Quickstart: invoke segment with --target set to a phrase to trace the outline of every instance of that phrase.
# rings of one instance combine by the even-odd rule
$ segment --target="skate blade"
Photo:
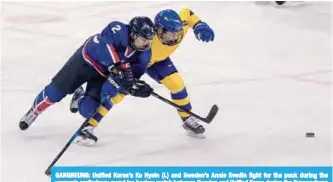
[[[203,133],[201,134],[197,134],[189,130],[186,130],[186,134],[190,137],[200,139],[205,139],[206,137]]]
[[[77,136],[77,137],[74,142],[75,143],[79,145],[86,146],[92,146],[96,144],[96,141],[93,140],[88,138],[84,138],[81,136]]]

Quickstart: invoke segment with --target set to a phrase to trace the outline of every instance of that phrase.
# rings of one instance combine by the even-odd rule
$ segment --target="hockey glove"
[[[194,33],[197,39],[201,41],[206,42],[213,41],[214,39],[214,31],[209,27],[207,23],[203,22],[202,23],[201,21],[197,23],[194,28]]]
[[[128,63],[124,63],[120,65],[119,64],[118,71],[118,77],[120,81],[121,86],[125,89],[128,90],[133,87],[134,81],[133,75],[130,64]]]
[[[101,90],[100,96],[102,103],[105,101],[110,101],[111,98],[115,97],[118,93],[122,93],[126,95],[128,94],[128,91],[127,91],[119,84],[120,82],[118,78],[111,75],[110,75],[106,81],[104,83]]]
[[[145,98],[150,96],[153,91],[153,87],[152,89],[149,84],[148,85],[145,81],[139,80],[135,82],[133,86],[129,91],[131,95],[137,97],[141,97]]]

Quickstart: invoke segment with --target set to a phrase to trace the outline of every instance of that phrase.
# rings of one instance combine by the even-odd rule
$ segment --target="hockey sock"
[[[171,97],[173,102],[178,105],[182,107],[182,108],[190,111],[192,108],[188,94],[186,89],[184,86],[184,89],[179,92],[175,93],[171,93]],[[180,117],[184,119],[185,118],[189,117],[190,115],[184,112],[178,110],[178,113]]]
[[[98,106],[98,107],[95,113],[90,118],[88,123],[94,127],[97,127],[102,119],[103,119],[112,107],[111,103],[107,102],[106,102],[102,104]]]
[[[95,127],[99,126],[98,125],[105,116],[112,108],[115,104],[117,104],[121,102],[125,96],[124,94],[120,93],[119,93],[109,101],[105,101],[97,107],[96,112],[91,108],[90,112],[92,111],[95,113],[91,116],[90,114],[89,124]],[[81,103],[79,106],[81,105],[82,108],[83,104],[81,101]],[[87,101],[86,103],[88,103]]]
[[[55,84],[51,83],[52,84],[47,85],[37,96],[34,101],[32,106],[31,109],[34,113],[39,114],[40,114],[50,106],[55,103],[60,101],[60,100],[66,96],[66,94],[62,92],[57,88]]]

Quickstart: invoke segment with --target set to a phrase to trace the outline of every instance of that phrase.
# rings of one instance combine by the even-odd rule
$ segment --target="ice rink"
[[[289,165],[332,165],[332,143],[331,104],[332,44],[331,21],[332,11],[330,2],[307,2],[297,6],[275,7],[271,5],[259,5],[253,2],[160,2],[7,2],[2,4],[1,21],[1,166],[1,182],[33,182],[50,181],[44,174],[45,169],[84,120],[80,115],[69,113],[70,96],[45,111],[27,131],[21,131],[18,127],[18,122],[31,106],[35,97],[87,37],[101,31],[110,21],[117,20],[128,22],[134,15],[146,15],[152,18],[159,10],[173,8],[178,11],[184,8],[190,8],[215,30],[215,41],[211,43],[198,42],[190,30],[178,50],[172,55],[172,59],[186,82],[194,110],[201,115],[205,115],[213,104],[217,104],[221,109],[212,124],[206,125],[206,139],[201,140],[189,138],[181,127],[181,122],[174,108],[152,97],[147,99],[128,97],[108,114],[96,131],[100,141],[95,147],[87,147],[72,145],[56,165],[109,165],[116,166],[131,165],[135,166],[160,165],[192,166],[205,165],[239,166],[258,165],[282,166]],[[163,96],[170,97],[165,88],[155,83],[149,77],[143,77]],[[305,132],[316,132],[316,138],[305,138]]]

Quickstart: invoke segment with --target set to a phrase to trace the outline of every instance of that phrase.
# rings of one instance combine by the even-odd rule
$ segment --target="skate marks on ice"
[[[213,125],[207,127],[207,137],[204,141],[188,138],[182,129],[178,127],[174,110],[161,104],[156,106],[157,101],[151,104],[156,110],[162,107],[169,110],[163,114],[170,117],[168,123],[155,121],[156,125],[145,122],[159,117],[156,113],[152,118],[144,118],[129,122],[130,118],[123,118],[128,103],[122,106],[121,114],[110,113],[105,122],[110,125],[101,125],[98,133],[100,140],[96,147],[85,147],[72,145],[59,161],[59,165],[168,165],[266,165],[317,165],[330,165],[331,157],[329,137],[325,136],[329,111],[326,105],[326,91],[331,81],[328,77],[331,72],[321,61],[326,51],[317,42],[311,50],[312,54],[301,57],[300,51],[294,52],[293,46],[285,45],[285,49],[292,50],[286,55],[298,55],[287,60],[268,59],[271,54],[267,54],[265,49],[257,52],[267,55],[266,57],[256,54],[249,54],[248,46],[242,47],[237,43],[253,41],[248,34],[242,34],[236,25],[242,27],[246,24],[243,18],[237,18],[242,10],[252,10],[236,7],[231,11],[223,11],[229,16],[222,16],[223,20],[211,25],[225,36],[216,37],[221,40],[221,46],[213,43],[210,47],[212,52],[222,51],[223,61],[217,55],[218,67],[222,68],[211,79],[210,74],[204,75],[205,79],[195,82],[196,75],[189,75],[200,72],[188,72],[187,82],[191,88],[191,93],[197,111],[206,111],[206,105],[217,102],[221,104],[223,114],[219,115]],[[38,65],[46,60],[30,55],[41,48],[32,43],[31,49],[21,57],[8,54],[2,68],[3,73],[2,84],[2,104],[8,105],[14,101],[20,102],[20,107],[11,108],[2,113],[6,116],[1,126],[9,130],[1,134],[7,138],[2,143],[4,151],[2,153],[4,164],[8,166],[2,177],[16,181],[43,181],[44,171],[47,166],[82,122],[82,118],[67,115],[69,102],[65,100],[64,105],[54,105],[50,111],[43,114],[28,133],[18,133],[17,122],[19,118],[16,113],[22,113],[31,103],[31,96],[35,94],[45,80],[38,81],[29,78],[28,73],[20,70],[28,76],[27,83],[22,83],[21,78],[7,73],[17,71],[14,67],[20,58],[28,58],[35,61],[23,66]],[[79,36],[74,32],[69,32],[67,37],[64,31],[44,31],[49,29],[42,27],[36,35],[37,28],[33,29],[37,24],[51,26],[41,19],[40,22],[19,22],[23,25],[32,25],[27,31],[19,29],[5,29],[5,33],[15,35],[7,37],[8,42],[17,40],[15,36],[27,39],[36,38],[41,40],[46,39],[54,44],[55,38],[68,41],[62,51],[71,51],[84,36],[84,32]],[[49,4],[44,11],[39,7],[41,15],[46,14],[48,10],[55,9],[51,12],[67,12],[74,6],[62,7]],[[271,17],[280,20],[285,18],[280,16],[285,11],[281,8],[279,13],[267,9],[267,22],[256,19],[258,23],[269,23]],[[72,28],[70,25],[80,18],[75,16],[86,10],[84,3],[68,21],[68,32]],[[316,138],[306,139],[303,133],[309,129],[316,129]],[[193,56],[191,66],[197,63],[197,67],[204,67],[211,60],[197,61],[193,59],[200,54]],[[197,9],[207,19],[215,18],[211,10]],[[183,43],[192,45],[185,52],[192,51],[196,44],[193,37]],[[47,60],[55,67],[66,57],[64,53],[60,59]],[[189,62],[176,57],[181,69],[189,66]],[[219,97],[202,99],[202,95],[213,93]],[[63,21],[54,15],[53,22],[57,26]],[[297,39],[308,33],[315,36],[319,33],[306,31]],[[267,31],[261,27],[251,30],[257,36],[257,30]],[[94,10],[95,20],[99,17],[99,9]],[[51,68],[39,73],[50,75]],[[122,121],[124,125],[133,125],[131,130],[124,126],[119,126]],[[110,19],[109,15],[103,17],[102,23]],[[265,42],[256,46],[256,49],[262,49]],[[41,49],[47,55],[53,52]],[[294,42],[296,47],[304,42]],[[290,88],[285,96],[284,88]],[[297,62],[292,62],[293,58],[301,60]],[[228,70],[236,72],[230,76]],[[89,25],[96,26],[90,19]],[[214,86],[208,90],[205,85]],[[285,22],[287,27],[294,24]],[[152,8],[148,13],[155,14]],[[200,48],[209,46],[199,44]],[[153,126],[139,127],[144,124]],[[48,47],[53,50],[60,47]],[[60,117],[68,119],[58,121]],[[51,35],[48,40],[46,32]],[[229,40],[222,37],[235,38]],[[18,93],[23,97],[15,97]],[[18,170],[23,176],[17,175]],[[291,32],[281,32],[284,35]],[[203,84],[206,88],[198,87]],[[118,16],[129,17],[124,14]]]
[[[332,80],[324,79],[324,80],[312,78],[306,78],[310,76],[323,75],[327,78],[329,77],[329,76],[332,72],[332,70],[328,69],[323,69],[325,70],[320,70],[309,72],[300,73],[294,74],[288,74],[278,75],[266,77],[246,78],[232,79],[224,79],[217,81],[213,81],[197,83],[189,83],[189,85],[194,86],[208,85],[231,84],[239,84],[247,82],[254,82],[267,81],[277,79],[290,79],[295,81],[299,81],[312,83],[321,85],[328,86],[332,85]]]
[[[221,136],[210,136],[207,141],[184,138],[179,134],[172,136],[166,136],[168,139],[149,133],[147,138],[155,136],[160,141],[154,141],[147,139],[141,134],[122,134],[120,138],[116,137],[119,141],[110,142],[107,146],[102,144],[88,152],[93,159],[89,161],[84,158],[88,156],[85,151],[80,158],[79,165],[87,166],[116,165],[209,165],[267,165],[271,164],[292,165],[311,165],[316,164],[320,165],[329,164],[329,159],[324,151],[320,156],[315,147],[323,147],[327,141],[323,140],[315,141],[308,141],[300,136],[296,137],[289,133],[284,133],[280,135],[264,134],[252,134],[248,133],[226,133]],[[111,136],[105,136],[105,141],[113,137]],[[306,162],[303,157],[307,157],[310,159]],[[303,147],[308,147],[307,151],[302,150]],[[276,144],[276,142],[282,143],[278,146]],[[119,144],[124,141],[127,144]],[[93,154],[95,150],[99,154]],[[288,161],[284,160],[288,157]]]

